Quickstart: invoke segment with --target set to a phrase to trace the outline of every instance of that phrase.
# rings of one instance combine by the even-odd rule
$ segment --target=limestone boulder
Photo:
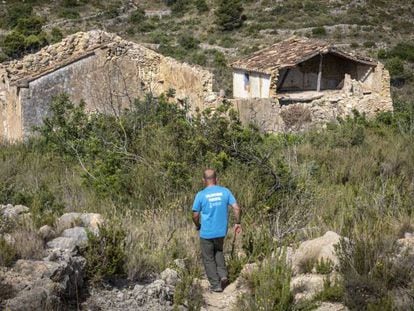
[[[5,217],[10,219],[14,219],[18,217],[18,216],[29,212],[29,208],[25,206],[21,205],[16,205],[14,206],[10,204],[9,204],[5,206],[4,205],[1,211],[4,218]]]
[[[310,300],[315,297],[318,293],[322,291],[324,286],[324,281],[326,277],[325,275],[317,274],[302,274],[292,278],[290,286],[293,293],[295,302],[299,302],[305,300]]]
[[[48,242],[47,245],[49,248],[56,249],[67,250],[72,251],[78,248],[82,249],[82,248],[86,247],[88,240],[86,229],[82,227],[75,227],[64,230],[61,236],[54,239]]]
[[[53,238],[56,234],[52,227],[48,225],[45,225],[38,229],[38,235],[45,241],[47,241]]]
[[[178,275],[177,271],[176,271],[172,269],[168,268],[162,272],[161,273],[161,278],[166,284],[167,285],[172,286],[176,286],[180,279]]]
[[[18,260],[12,269],[2,271],[2,282],[3,286],[7,286],[13,294],[4,301],[5,310],[56,310],[62,307],[62,303],[74,299],[83,286],[86,262],[85,258],[78,256],[74,256],[68,252],[56,256],[55,261],[51,261],[46,258],[43,260]]]
[[[341,237],[337,233],[330,231],[328,231],[321,237],[303,242],[294,253],[292,260],[292,269],[295,274],[302,273],[304,272],[304,267],[307,263],[312,262],[329,261],[335,266],[339,265],[339,260],[336,254],[335,247],[340,241]]]
[[[58,231],[64,230],[72,227],[79,226],[85,227],[91,231],[96,234],[99,232],[99,226],[105,222],[101,214],[95,213],[78,213],[72,212],[74,213],[67,213],[61,216],[57,221],[57,226]]]
[[[348,308],[342,304],[340,303],[336,303],[324,302],[320,304],[315,311],[348,311]]]

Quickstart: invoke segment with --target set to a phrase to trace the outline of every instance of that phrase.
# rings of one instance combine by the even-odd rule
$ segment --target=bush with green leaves
[[[243,14],[244,9],[242,3],[242,1],[238,0],[224,0],[219,2],[219,4],[215,12],[216,18],[215,22],[219,29],[223,31],[230,31],[241,27],[246,18]]]
[[[3,266],[7,266],[5,267],[11,266],[13,262],[17,259],[17,253],[13,246],[11,246],[1,235],[0,237],[0,267]]]
[[[278,256],[276,258],[270,259],[252,272],[247,281],[252,291],[251,294],[245,294],[239,298],[236,306],[242,310],[267,310],[284,311],[293,310],[294,305],[293,300],[293,295],[290,290],[291,270],[286,261],[286,255],[282,253]]]
[[[99,227],[99,235],[88,231],[88,243],[84,255],[87,261],[87,277],[93,282],[97,282],[117,276],[125,276],[125,262],[126,258],[125,249],[125,243],[126,233],[121,224],[115,221],[110,221]]]

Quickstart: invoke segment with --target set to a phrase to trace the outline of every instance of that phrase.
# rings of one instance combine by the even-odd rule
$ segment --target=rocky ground
[[[176,260],[174,268],[168,268],[160,274],[159,278],[148,283],[144,284],[122,280],[115,284],[96,287],[87,286],[85,278],[86,259],[81,256],[81,251],[87,244],[87,230],[99,235],[99,227],[104,221],[101,215],[92,213],[67,213],[59,218],[54,227],[44,226],[37,232],[46,242],[45,256],[40,260],[20,259],[10,268],[0,268],[0,307],[10,311],[19,310],[122,310],[173,310],[175,286],[180,282],[179,271],[184,268],[182,260]],[[324,289],[324,283],[328,278],[333,284],[341,279],[337,269],[339,262],[335,249],[341,238],[337,233],[328,231],[321,237],[303,242],[296,248],[287,247],[286,252],[286,259],[292,268],[293,275],[290,286],[296,303],[311,300]],[[208,280],[194,280],[202,289],[204,305],[201,309],[206,311],[231,310],[240,295],[249,292],[246,279],[256,269],[260,269],[261,263],[251,263],[244,267],[238,279],[227,287],[223,293],[214,293],[209,291]],[[8,219],[26,218],[29,209],[24,206],[2,205],[0,209],[2,216]],[[401,253],[414,251],[414,234],[406,233],[404,237],[396,242],[401,246]],[[317,305],[317,311],[333,310],[337,311],[348,310],[344,305],[339,303],[322,302]],[[323,269],[308,266],[316,262],[330,263]],[[179,310],[187,310],[187,306],[181,305]],[[9,236],[8,243],[14,243]]]

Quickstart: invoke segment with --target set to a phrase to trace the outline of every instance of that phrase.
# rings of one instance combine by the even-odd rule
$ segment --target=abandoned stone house
[[[182,101],[187,99],[193,107],[203,108],[204,100],[212,91],[213,76],[210,72],[199,67],[189,65],[161,55],[136,43],[126,41],[115,35],[100,31],[79,32],[69,36],[59,43],[44,48],[37,53],[6,63],[0,64],[0,138],[11,141],[23,139],[31,134],[33,127],[39,125],[47,114],[52,97],[66,92],[75,103],[84,100],[88,111],[116,113],[131,104],[133,100],[151,92],[156,95],[165,92],[171,88],[175,90],[177,100]]]
[[[326,42],[304,38],[292,37],[255,53],[232,64],[233,72],[233,90],[234,102],[238,109],[243,120],[247,122],[254,122],[267,131],[276,131],[299,130],[315,123],[325,123],[350,114],[354,109],[371,116],[381,111],[392,111],[392,104],[390,90],[389,73],[380,62],[369,58],[347,53]]]

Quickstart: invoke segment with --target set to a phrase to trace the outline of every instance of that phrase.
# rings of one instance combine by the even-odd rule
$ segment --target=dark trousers
[[[208,279],[212,287],[220,286],[220,280],[227,277],[227,271],[223,251],[224,237],[221,238],[207,239],[200,238],[201,251],[202,255],[203,262]]]

